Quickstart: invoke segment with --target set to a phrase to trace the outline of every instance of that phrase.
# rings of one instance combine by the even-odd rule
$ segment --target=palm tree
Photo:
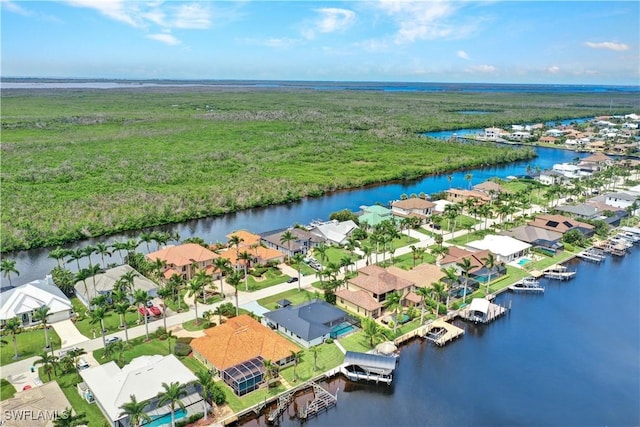
[[[361,248],[365,257],[366,257],[366,265],[368,266],[371,262],[371,256],[373,252],[373,250],[372,246],[367,245],[363,245]]]
[[[269,389],[273,384],[273,380],[277,378],[278,374],[277,365],[273,364],[270,359],[263,359],[263,364],[265,371],[263,379]]]
[[[402,308],[402,296],[396,290],[387,294],[386,298],[383,304],[386,309],[394,312],[394,337],[397,331],[398,319],[398,313]]]
[[[281,234],[280,239],[280,243],[282,244],[286,244],[287,246],[288,251],[287,255],[287,259],[290,263],[291,257],[291,242],[296,240],[298,238],[290,231],[292,230],[287,230]]]
[[[304,261],[304,256],[302,253],[298,253],[293,256],[291,260],[295,266],[298,274],[298,291],[302,290],[301,289],[301,267]]]
[[[18,317],[14,317],[7,320],[4,327],[4,331],[8,331],[11,334],[14,348],[14,355],[13,359],[15,360],[19,359],[20,355],[18,354],[17,339],[17,335],[22,331],[22,325],[20,320]]]
[[[125,317],[126,313],[129,311],[130,305],[128,301],[126,302],[121,302],[116,304],[114,310],[115,312],[119,314],[121,322],[121,323],[120,327],[124,328],[125,336],[125,340],[128,344],[128,326]]]
[[[415,292],[415,293],[421,297],[421,312],[420,324],[421,326],[424,322],[424,316],[425,312],[426,298],[431,294],[432,290],[426,287],[418,287]]]
[[[53,349],[49,340],[48,331],[48,327],[47,323],[48,319],[51,314],[50,311],[50,307],[43,305],[35,310],[32,316],[32,320],[36,321],[36,322],[40,321],[43,325],[45,336],[45,348],[48,349],[50,348],[53,353]]]
[[[204,419],[207,420],[208,413],[207,402],[213,409],[213,399],[216,388],[215,383],[213,376],[212,371],[206,369],[204,370],[200,370],[194,373],[198,379],[197,383],[201,388],[201,394],[203,398],[204,408]]]
[[[225,298],[223,287],[223,275],[227,274],[231,268],[231,264],[228,258],[219,257],[214,260],[214,266],[216,271],[219,271],[220,275],[220,291],[222,298]]]
[[[134,303],[138,308],[138,323],[140,320],[141,312],[144,312],[146,303],[150,298],[148,292],[141,289],[135,289],[133,295]],[[146,335],[146,340],[149,341],[148,320],[148,315],[144,314],[144,319]]]
[[[16,260],[12,260],[4,258],[0,263],[0,270],[5,278],[8,278],[10,287],[11,285],[11,275],[14,273],[19,276],[20,274],[16,267]]]
[[[111,256],[112,254],[109,246],[102,242],[100,242],[95,245],[95,253],[100,255],[102,263],[102,268],[106,270],[105,255]]]
[[[244,240],[244,239],[235,234],[232,234],[229,239],[228,245],[231,247],[235,246],[236,248],[236,257],[238,256],[239,252],[239,246]]]
[[[471,173],[469,173],[465,175],[465,178],[468,182],[468,188],[471,189],[472,182],[473,176]]]
[[[135,278],[139,276],[137,272],[133,270],[129,270],[124,273],[120,276],[119,280],[123,285],[126,290],[130,293],[134,291],[134,286]]]
[[[194,279],[198,281],[202,282],[202,294],[203,304],[206,304],[207,299],[206,298],[206,287],[211,283],[212,277],[205,272],[207,271],[203,269],[199,269],[194,276]]]
[[[58,356],[50,355],[46,352],[44,352],[39,355],[39,359],[35,360],[33,365],[43,365],[44,372],[47,374],[49,381],[51,381],[51,374],[55,372],[58,360]]]
[[[245,281],[245,291],[248,291],[248,272],[247,274],[248,265],[252,259],[251,255],[248,251],[244,251],[240,253],[239,252],[238,259],[239,260],[245,261],[243,262],[243,266]]]
[[[174,272],[171,276],[167,284],[172,290],[172,291],[177,293],[177,295],[174,294],[174,300],[178,299],[177,300],[178,307],[178,311],[181,311],[181,298],[180,294],[181,288],[185,283],[184,278],[180,275]]]
[[[127,249],[127,243],[125,242],[115,241],[111,244],[111,248],[115,251],[117,251],[120,256],[121,260],[121,261],[124,265],[124,258],[122,254],[122,251]]]
[[[172,427],[175,427],[175,409],[177,404],[181,409],[185,410],[185,407],[181,400],[182,398],[187,396],[186,386],[177,382],[173,382],[169,384],[163,382],[162,387],[166,390],[158,394],[159,399],[158,406],[161,406],[167,403],[169,403],[171,411],[171,419]]]
[[[120,417],[129,416],[129,424],[135,427],[140,426],[142,422],[148,423],[152,421],[151,417],[147,415],[144,410],[147,405],[146,402],[137,402],[136,396],[132,394],[129,402],[124,404],[119,407],[123,411],[117,416]]]
[[[323,243],[319,243],[318,245],[314,247],[313,251],[314,255],[318,256],[323,263],[327,260],[327,246]]]
[[[227,283],[232,286],[235,290],[236,316],[240,315],[239,314],[238,288],[242,279],[239,274],[238,272],[232,272],[227,278]]]
[[[95,251],[95,247],[93,245],[89,245],[85,247],[82,250],[84,254],[88,259],[88,263],[90,268],[93,266],[91,256]]]
[[[187,296],[191,297],[192,296],[194,297],[195,319],[195,323],[198,324],[201,322],[198,316],[197,301],[197,297],[199,293],[204,289],[205,283],[197,278],[197,275],[188,282],[187,291]]]
[[[169,240],[173,237],[167,232],[162,232],[154,231],[156,232],[152,232],[152,239],[156,244],[156,250],[159,250],[161,246],[169,242]]]
[[[297,377],[296,370],[299,360],[302,356],[303,352],[303,350],[296,351],[290,350],[291,357],[293,357],[294,362],[293,377],[293,381],[295,382],[297,381]]]
[[[385,338],[381,328],[374,319],[368,318],[363,318],[361,323],[362,327],[362,331],[365,339],[369,342],[369,346],[372,348],[375,346],[376,342],[384,340]]]
[[[148,264],[153,272],[154,272],[155,276],[158,281],[162,281],[164,278],[164,272],[167,266],[167,264],[166,260],[160,258],[156,258]]]
[[[110,358],[115,355],[116,356],[115,360],[117,364],[121,367],[123,367],[125,363],[125,352],[127,348],[127,343],[120,341],[116,341],[108,344],[105,348],[103,355],[104,358]]]
[[[106,316],[107,311],[106,307],[99,306],[88,312],[88,315],[90,319],[90,324],[94,324],[98,323],[100,326],[103,344],[103,346],[106,346],[105,336],[105,332],[104,319]]]
[[[166,316],[167,302],[167,301],[170,297],[172,293],[172,291],[169,286],[164,286],[159,288],[157,292],[157,296],[161,299],[161,307],[162,309],[164,329],[167,330]]]
[[[466,303],[467,290],[469,277],[469,273],[474,266],[471,264],[470,257],[465,257],[467,258],[462,258],[462,260],[456,264],[461,270],[463,272],[464,280],[463,303]]]
[[[72,261],[76,261],[77,267],[77,271],[80,271],[81,268],[79,263],[80,259],[84,258],[85,254],[84,250],[81,248],[76,248],[78,249],[68,251],[68,255],[70,258],[67,262],[67,263],[71,263]]]
[[[144,232],[139,235],[140,243],[146,243],[147,252],[148,253],[152,252],[150,250],[149,243],[153,241],[153,237],[152,232]]]
[[[317,371],[317,363],[318,347],[317,345],[310,347],[308,350],[312,353],[313,357],[314,365],[314,372]]]
[[[491,280],[492,271],[494,267],[495,267],[497,263],[497,259],[495,257],[493,253],[489,252],[487,256],[483,258],[482,259],[484,267],[486,267],[488,271],[487,286],[486,294],[487,293],[488,295],[489,291],[489,287]]]
[[[81,348],[76,347],[68,351],[67,356],[68,356],[72,359],[74,367],[76,368],[76,371],[79,375],[79,369],[77,365],[78,358],[83,355],[88,354],[85,350]]]
[[[53,427],[74,427],[88,424],[88,421],[84,413],[80,413],[76,415],[73,415],[72,408],[67,407],[66,409],[53,420]]]
[[[59,245],[58,247],[54,249],[49,252],[48,257],[51,258],[56,259],[59,268],[62,268],[61,264],[61,260],[62,260],[67,256],[68,252],[68,250],[60,247]]]

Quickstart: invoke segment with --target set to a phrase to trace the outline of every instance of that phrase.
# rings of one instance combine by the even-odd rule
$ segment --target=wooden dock
[[[507,313],[509,309],[500,305],[488,301],[488,308],[486,312],[482,315],[478,315],[476,311],[472,311],[470,305],[459,311],[459,315],[462,319],[476,323],[481,323],[485,324],[490,323],[495,320],[501,317]]]
[[[464,330],[446,322],[439,318],[427,325],[424,336],[428,340],[433,342],[439,346],[443,346],[464,334]]]
[[[327,390],[313,382],[311,382],[314,394],[314,399],[306,404],[307,405],[299,410],[298,417],[301,420],[306,420],[310,417],[316,415],[321,412],[329,409],[337,404],[337,391],[335,395],[333,395]]]

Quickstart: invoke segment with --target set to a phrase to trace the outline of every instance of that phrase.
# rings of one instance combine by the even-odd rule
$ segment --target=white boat
[[[545,277],[550,279],[561,280],[568,280],[572,278],[576,275],[576,271],[569,270],[566,266],[558,265],[551,267],[545,271]]]
[[[510,286],[509,285],[509,289],[515,292],[544,292],[544,287],[540,285],[539,281],[534,278],[530,276],[525,278],[518,282]]]

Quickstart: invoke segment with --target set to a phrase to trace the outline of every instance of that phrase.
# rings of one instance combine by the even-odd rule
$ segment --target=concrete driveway
[[[51,325],[59,336],[61,340],[61,348],[63,349],[75,346],[88,340],[88,338],[81,334],[75,326],[71,320],[67,319],[59,322],[52,323]]]

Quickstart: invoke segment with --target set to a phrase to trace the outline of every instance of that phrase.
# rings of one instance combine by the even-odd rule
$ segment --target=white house
[[[44,280],[36,280],[1,293],[0,314],[0,321],[3,325],[7,320],[17,317],[21,320],[24,326],[28,326],[40,323],[33,321],[32,317],[36,309],[45,306],[50,307],[48,323],[52,323],[71,318],[73,312],[72,305],[70,301],[58,287],[53,282],[52,278],[48,275]]]
[[[546,135],[554,137],[560,137],[564,135],[564,133],[562,130],[556,129],[550,129],[545,132]]]
[[[497,255],[498,260],[507,263],[512,261],[527,254],[532,246],[529,244],[508,236],[496,235],[486,235],[482,240],[478,240],[467,243],[466,248],[473,252],[484,250],[488,250]]]
[[[80,374],[88,390],[93,396],[96,403],[110,424],[115,427],[128,426],[130,424],[127,416],[121,416],[122,410],[120,406],[131,401],[131,395],[135,395],[138,402],[148,402],[144,410],[152,419],[162,417],[166,422],[162,425],[171,423],[169,405],[158,406],[158,393],[165,391],[161,384],[176,382],[187,385],[187,395],[181,399],[188,413],[203,412],[203,400],[195,385],[197,378],[192,372],[173,355],[164,356],[158,355],[137,357],[121,369],[114,361],[82,370]],[[181,412],[175,419],[185,418],[185,414]]]
[[[546,170],[541,172],[538,178],[539,182],[546,185],[552,185],[562,183],[569,180],[562,173],[554,170]]]
[[[340,222],[336,221],[331,221],[319,224],[309,231],[313,234],[328,241],[340,245],[346,244],[353,231],[358,228],[358,227],[354,221],[350,220]]]
[[[639,204],[638,196],[624,192],[619,192],[617,193],[610,193],[605,195],[605,199],[604,203],[610,206],[625,209],[631,206],[634,202],[638,201]]]
[[[157,295],[158,285],[149,279],[143,276],[130,266],[126,264],[106,270],[104,273],[98,274],[83,281],[78,281],[74,286],[76,294],[79,299],[85,306],[89,307],[91,300],[100,295],[104,295],[109,296],[116,287],[117,282],[127,273],[132,272],[136,275],[133,280],[133,290],[141,289],[147,292],[152,299]]]

